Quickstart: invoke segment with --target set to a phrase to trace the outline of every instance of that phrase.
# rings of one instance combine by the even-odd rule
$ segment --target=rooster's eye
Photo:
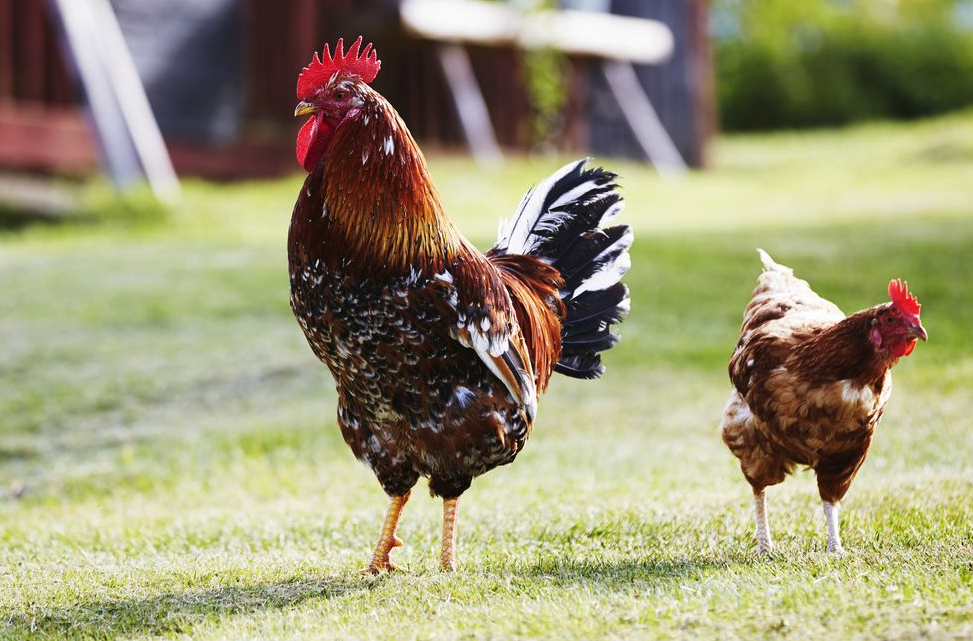
[[[346,94],[342,91],[336,91],[334,94],[334,99],[339,101],[344,99],[345,95]]]

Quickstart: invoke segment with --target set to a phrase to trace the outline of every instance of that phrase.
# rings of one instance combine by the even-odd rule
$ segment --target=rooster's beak
[[[295,117],[315,112],[318,108],[313,104],[306,101],[302,101],[297,104],[294,114]]]
[[[918,320],[914,323],[910,323],[908,327],[911,334],[918,338],[922,339],[924,342],[928,340],[928,336],[926,330]]]

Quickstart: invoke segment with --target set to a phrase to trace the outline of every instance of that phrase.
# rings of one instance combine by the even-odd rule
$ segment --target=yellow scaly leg
[[[459,498],[443,499],[443,527],[442,538],[441,569],[444,571],[456,571],[455,551],[456,543],[456,529],[457,525],[456,514]]]
[[[392,572],[397,569],[390,559],[390,551],[394,548],[403,545],[402,541],[395,533],[403,508],[411,495],[411,491],[401,496],[393,496],[388,508],[380,536],[368,567],[362,570],[362,574],[378,575],[382,570]]]

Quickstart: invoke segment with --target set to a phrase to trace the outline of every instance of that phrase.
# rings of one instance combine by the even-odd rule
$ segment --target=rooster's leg
[[[758,492],[754,492],[756,533],[757,543],[757,550],[759,554],[766,554],[772,551],[773,547],[773,543],[771,538],[767,516],[765,497],[766,499],[765,489],[762,489]]]
[[[840,554],[844,552],[839,533],[839,503],[824,501],[822,503],[825,517],[827,533],[827,546],[828,552],[833,553]]]
[[[444,499],[443,504],[443,524],[441,558],[441,568],[445,571],[456,571],[455,551],[456,539],[456,512],[458,505],[458,497],[452,498]]]
[[[403,545],[402,541],[395,533],[403,507],[409,499],[411,492],[407,492],[403,495],[391,497],[391,501],[388,508],[380,536],[368,567],[362,570],[362,574],[376,575],[382,571],[392,571],[398,568],[390,560],[390,551],[394,548]]]

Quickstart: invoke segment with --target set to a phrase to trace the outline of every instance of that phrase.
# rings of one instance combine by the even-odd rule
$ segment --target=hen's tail
[[[622,319],[631,307],[627,288],[620,280],[632,264],[628,252],[634,235],[628,225],[601,227],[620,212],[624,204],[615,182],[616,175],[600,168],[585,169],[586,158],[565,166],[527,193],[513,218],[501,227],[498,241],[490,253],[495,255],[512,254],[531,255],[558,269],[564,282],[559,294],[567,312],[562,325],[562,350],[555,370],[572,377],[587,379],[600,376],[604,370],[599,353],[614,345],[619,338],[610,327]]]
[[[795,276],[790,267],[776,263],[765,250],[757,248],[764,269],[758,278],[758,283],[744,312],[743,333],[756,329],[764,324],[794,313],[799,322],[807,322],[811,313],[822,323],[829,324],[840,320],[845,316],[834,304],[816,294],[807,282]]]

